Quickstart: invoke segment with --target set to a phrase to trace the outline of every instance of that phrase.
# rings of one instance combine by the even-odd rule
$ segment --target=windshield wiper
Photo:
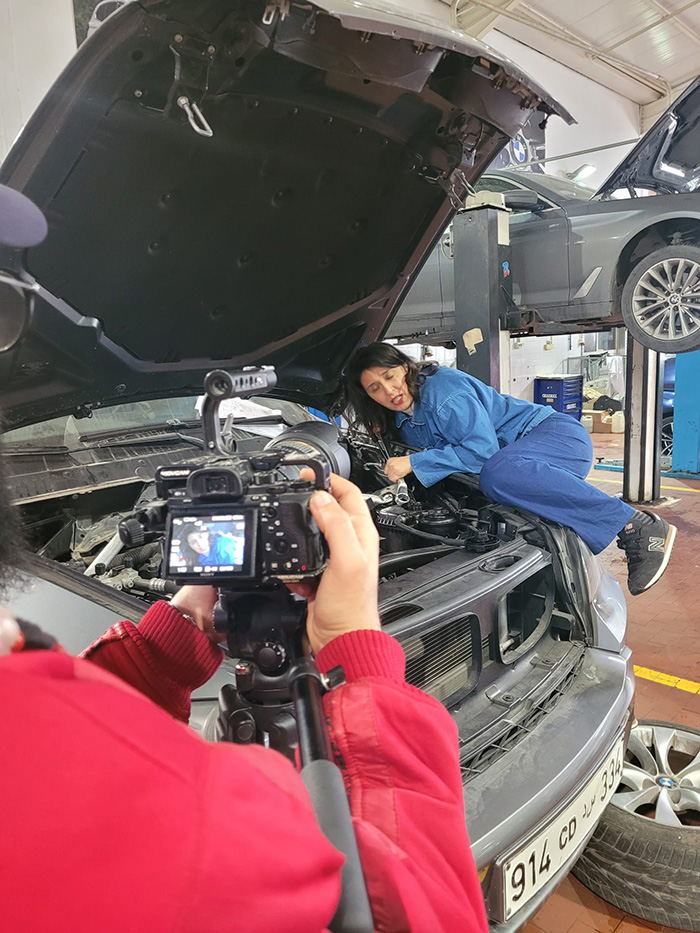
[[[70,448],[64,445],[26,445],[14,447],[6,446],[2,452],[7,456],[37,456],[70,455],[82,453],[87,451],[138,446],[158,446],[183,442],[189,443],[201,449],[205,447],[204,441],[197,437],[176,433],[163,434],[146,438],[135,438],[128,440],[116,441],[104,441],[93,443],[88,443],[80,447]]]

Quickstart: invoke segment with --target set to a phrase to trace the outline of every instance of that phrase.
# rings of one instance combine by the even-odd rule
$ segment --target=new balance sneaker
[[[631,595],[638,595],[645,591],[658,581],[668,565],[676,534],[676,528],[657,515],[637,510],[631,520],[618,535],[618,546],[626,552],[628,564],[628,587]]]

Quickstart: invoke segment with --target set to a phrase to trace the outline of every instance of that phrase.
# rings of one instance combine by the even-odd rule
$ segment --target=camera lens
[[[345,478],[349,478],[351,466],[349,454],[340,442],[337,426],[333,423],[310,421],[295,425],[285,430],[266,445],[266,449],[282,449],[290,454],[301,455],[311,458],[318,459],[327,464],[331,471]],[[284,465],[285,474],[298,475],[297,468]]]

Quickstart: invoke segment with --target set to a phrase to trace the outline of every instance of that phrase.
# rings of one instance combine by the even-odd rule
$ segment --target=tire
[[[672,414],[663,416],[661,431],[661,456],[672,457],[673,449],[673,430],[674,418]]]
[[[688,352],[700,348],[700,247],[692,245],[680,245],[661,248],[647,255],[632,269],[625,282],[621,297],[621,312],[625,326],[634,339],[644,346],[656,351],[668,353]]]
[[[648,921],[684,931],[700,931],[700,796],[697,779],[700,774],[700,730],[664,722],[639,721],[633,728],[625,759],[621,782],[606,809],[591,840],[573,869],[574,876],[597,895],[625,912]],[[664,760],[662,749],[665,743],[671,751],[665,759],[668,767],[660,768],[658,762]],[[683,770],[692,771],[693,776],[675,780]],[[660,786],[659,780],[675,782],[675,788]]]

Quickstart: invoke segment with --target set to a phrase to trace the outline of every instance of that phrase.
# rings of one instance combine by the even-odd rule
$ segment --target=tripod
[[[372,933],[374,926],[342,775],[332,757],[322,702],[322,694],[343,682],[342,670],[337,668],[325,675],[321,674],[305,651],[304,640],[305,602],[294,598],[284,586],[277,584],[252,591],[221,590],[214,617],[215,628],[226,633],[229,653],[236,659],[236,684],[222,687],[217,725],[217,738],[241,744],[259,743],[281,752],[294,762],[297,739],[301,769],[300,775],[307,788],[321,829],[334,846],[346,856],[341,875],[341,892],[338,906],[329,927],[332,933]]]

